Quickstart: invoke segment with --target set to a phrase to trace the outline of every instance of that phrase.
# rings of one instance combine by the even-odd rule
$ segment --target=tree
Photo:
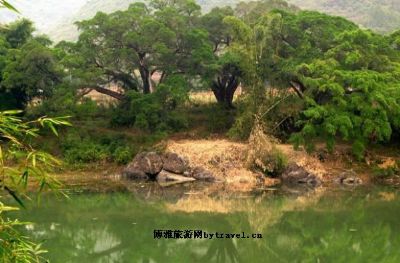
[[[384,41],[383,37],[360,30],[339,34],[337,46],[326,53],[324,61],[319,60],[300,66],[297,71],[300,82],[304,85],[307,98],[307,107],[304,112],[303,129],[299,136],[294,137],[296,143],[308,145],[314,136],[323,137],[327,142],[328,149],[333,149],[335,140],[338,136],[353,143],[353,151],[357,157],[362,158],[366,147],[369,143],[386,142],[390,140],[393,129],[398,128],[400,124],[400,107],[399,102],[400,94],[398,83],[400,79],[398,62],[391,61],[389,45]]]
[[[296,94],[305,102],[301,118],[298,123],[301,128],[301,132],[294,134],[292,139],[296,146],[305,145],[307,149],[313,150],[315,138],[325,138],[328,149],[332,150],[338,137],[350,141],[353,145],[354,153],[361,159],[367,143],[389,141],[393,128],[398,127],[400,116],[398,83],[399,77],[398,54],[389,43],[385,37],[360,29],[352,23],[342,18],[332,17],[314,12],[303,11],[297,14],[292,14],[281,12],[275,12],[273,17],[267,19],[268,23],[279,26],[270,26],[270,44],[264,51],[266,55],[262,61],[264,77],[269,80],[272,85],[284,88],[291,87]]]
[[[32,36],[34,29],[30,21],[23,19],[15,22],[0,30],[0,92],[4,101],[1,108],[6,109],[18,108],[23,109],[31,101],[35,98],[42,99],[47,97],[51,94],[54,87],[61,81],[62,75],[57,63],[50,48],[51,41],[46,36]]]
[[[2,73],[1,90],[6,93],[10,94],[15,99],[17,108],[22,109],[31,101],[35,98],[42,99],[49,97],[52,93],[56,85],[60,83],[62,79],[61,71],[55,59],[51,50],[34,39],[32,39],[23,45],[18,49],[12,49],[8,50],[5,60],[6,66],[3,68]]]
[[[253,24],[257,22],[261,17],[273,10],[283,10],[289,12],[295,12],[300,10],[296,6],[288,4],[288,2],[281,0],[261,0],[259,1],[243,1],[238,3],[235,8],[235,15],[240,18],[248,24]]]
[[[79,22],[78,26],[81,31],[78,43],[72,48],[64,61],[68,61],[71,74],[76,78],[80,79],[82,88],[91,88],[120,100],[124,98],[123,94],[106,89],[108,85],[116,84],[126,92],[131,90],[149,93],[156,88],[157,84],[164,82],[166,78],[174,75],[197,76],[203,73],[207,68],[205,64],[212,62],[213,57],[212,49],[207,40],[207,32],[197,27],[196,23],[199,7],[192,1],[153,1],[150,6],[141,3],[134,3],[125,11],[120,11],[107,15],[103,13],[99,13],[91,20]],[[157,81],[151,81],[156,74],[160,75]]]
[[[216,98],[218,103],[228,108],[233,108],[233,101],[234,95],[240,83],[241,70],[240,67],[240,58],[233,52],[227,50],[232,41],[232,35],[229,27],[224,21],[225,17],[233,16],[234,12],[229,6],[224,8],[214,8],[207,14],[201,17],[201,24],[209,34],[209,40],[213,46],[213,51],[217,59],[217,67],[210,81],[212,90]]]
[[[9,43],[11,48],[18,48],[25,44],[28,40],[32,38],[32,34],[35,30],[33,26],[32,22],[26,19],[22,19],[12,23],[6,27],[5,28],[1,28],[0,33],[2,35],[4,35],[5,40]]]
[[[393,48],[399,51],[400,51],[400,30],[393,32],[389,37],[390,40],[389,40],[392,45]]]
[[[233,108],[233,101],[234,95],[240,84],[243,72],[242,66],[240,63],[240,54],[228,48],[235,40],[228,24],[224,22],[225,17],[234,16],[241,19],[246,24],[251,27],[264,15],[275,9],[280,9],[292,12],[296,11],[297,9],[283,1],[279,0],[265,0],[263,1],[239,2],[234,11],[231,7],[219,8],[215,8],[201,18],[203,27],[209,32],[209,37],[214,47],[214,52],[218,60],[218,67],[214,76],[211,82],[211,88],[218,102],[228,108]]]

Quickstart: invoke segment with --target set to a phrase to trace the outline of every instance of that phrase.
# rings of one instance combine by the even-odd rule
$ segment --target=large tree
[[[337,137],[350,141],[353,145],[354,153],[361,158],[367,143],[389,141],[393,129],[400,125],[399,90],[399,84],[400,77],[398,53],[384,36],[360,29],[352,23],[342,18],[307,11],[296,14],[276,12],[264,21],[269,24],[269,43],[265,46],[264,57],[262,63],[264,77],[274,86],[284,88],[291,87],[296,94],[305,102],[300,121],[301,131],[293,136],[293,141],[298,145],[303,145],[312,150],[315,138],[324,138],[329,149],[333,148]]]
[[[234,12],[232,8],[228,7],[223,8],[214,8],[208,13],[201,17],[201,24],[204,29],[208,31],[209,35],[209,40],[213,46],[213,51],[217,59],[217,65],[210,81],[211,88],[217,100],[217,102],[228,108],[233,108],[233,97],[240,83],[241,70],[238,56],[233,52],[227,50],[233,40],[229,26],[224,21],[225,17],[233,16]]]
[[[63,43],[63,47],[68,47],[67,55],[64,60],[67,64],[73,77],[80,79],[82,87],[93,89],[119,99],[124,98],[124,94],[109,90],[106,85],[115,84],[119,86],[125,91],[134,90],[149,93],[154,90],[157,84],[164,82],[167,77],[177,74],[194,77],[206,72],[208,67],[207,63],[212,63],[213,57],[212,48],[207,39],[207,32],[196,26],[200,8],[191,1],[154,1],[148,6],[142,3],[134,3],[125,11],[120,11],[110,14],[98,13],[93,19],[77,23],[81,33],[77,45]]]
[[[0,92],[3,98],[8,101],[6,103],[10,107],[23,109],[32,99],[37,98],[42,99],[51,95],[55,86],[62,81],[62,75],[52,51],[48,46],[51,42],[43,36],[35,37],[31,34],[34,30],[31,23],[27,20],[20,20],[1,30],[0,35]]]

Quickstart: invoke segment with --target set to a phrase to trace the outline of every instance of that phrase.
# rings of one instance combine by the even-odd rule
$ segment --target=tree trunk
[[[143,84],[143,93],[145,94],[149,94],[151,91],[150,86],[151,88],[150,79],[150,73],[148,69],[146,67],[142,66],[141,66],[139,70],[140,72],[141,77]]]
[[[235,76],[228,77],[221,77],[223,78],[218,77],[217,80],[214,81],[212,85],[212,90],[217,100],[217,102],[226,107],[232,109],[234,108],[233,103],[233,101],[234,95],[239,85],[239,81],[237,77],[236,76]]]
[[[143,85],[143,93],[145,94],[149,94],[151,91],[151,77],[150,72],[147,66],[145,61],[146,55],[146,53],[141,53],[141,51],[138,55],[140,65],[139,66],[139,70],[141,77]]]

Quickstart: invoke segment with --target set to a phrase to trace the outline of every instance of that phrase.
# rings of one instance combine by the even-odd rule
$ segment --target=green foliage
[[[165,138],[163,133],[152,134],[137,132],[131,130],[121,131],[117,131],[109,129],[105,129],[92,124],[92,126],[87,126],[72,130],[68,130],[63,134],[62,138],[63,139],[56,143],[59,148],[60,154],[71,167],[78,167],[83,164],[96,163],[105,163],[128,164],[138,152],[152,148],[154,144]],[[53,150],[56,147],[52,146]]]
[[[7,1],[5,0],[0,0],[0,8],[6,8],[13,11],[18,12],[16,8]]]
[[[208,132],[212,133],[225,134],[231,127],[234,121],[234,117],[235,117],[233,112],[232,109],[228,109],[222,105],[216,104],[211,104],[210,106],[205,109],[204,113],[207,117],[206,124]]]
[[[28,181],[32,181],[39,191],[43,191],[47,188],[54,189],[60,183],[48,174],[52,167],[61,164],[58,160],[49,154],[45,152],[37,150],[28,143],[30,139],[38,137],[40,128],[48,127],[55,135],[59,135],[55,127],[61,125],[70,125],[64,118],[40,118],[36,120],[24,123],[18,115],[21,111],[8,111],[0,113],[0,187],[13,197],[21,206],[24,206],[19,196],[21,195],[28,185]],[[30,242],[27,238],[20,235],[15,228],[15,227],[25,224],[16,220],[12,221],[4,217],[4,212],[18,210],[17,208],[5,206],[0,201],[0,258],[2,262],[42,262],[41,254],[45,252],[40,246]]]
[[[54,88],[52,95],[34,106],[27,109],[27,115],[31,117],[42,116],[46,115],[49,116],[73,116],[73,121],[92,121],[100,117],[106,118],[109,111],[105,106],[99,105],[94,101],[87,97],[83,97],[77,94],[78,93],[71,83],[63,83]]]
[[[31,22],[27,20],[22,20],[11,24],[7,27],[0,30],[0,94],[8,99],[8,105],[2,105],[2,108],[7,109],[19,108],[22,109],[35,99],[43,99],[48,97],[52,94],[54,86],[61,82],[62,76],[61,70],[53,55],[52,51],[48,46],[51,42],[43,36],[33,37],[32,33],[34,29]]]
[[[300,132],[293,135],[292,140],[296,146],[303,145],[309,151],[313,150],[315,141],[319,138],[324,138],[328,149],[332,150],[338,137],[353,144],[353,151],[356,156],[361,159],[365,149],[369,143],[385,142],[390,140],[393,130],[398,129],[400,112],[399,103],[399,65],[398,54],[386,37],[359,29],[352,23],[342,18],[332,17],[314,12],[305,11],[294,14],[281,11],[274,11],[260,20],[254,27],[259,33],[260,37],[255,40],[259,55],[259,63],[250,72],[257,72],[257,76],[274,87],[286,90],[289,86],[304,102],[297,123]],[[265,99],[259,104],[258,109],[268,108],[269,99]],[[254,99],[263,97],[263,88]]]
[[[390,140],[393,129],[397,129],[399,124],[400,110],[399,100],[400,96],[398,87],[399,75],[397,71],[395,62],[390,60],[390,51],[381,37],[360,31],[356,31],[342,34],[338,37],[340,44],[327,52],[325,60],[317,60],[307,65],[303,65],[298,68],[298,75],[300,80],[307,89],[307,105],[303,113],[303,121],[299,122],[303,127],[302,135],[306,138],[323,137],[327,140],[328,148],[332,148],[335,138],[338,136],[353,143],[353,149],[356,156],[361,158],[366,145],[370,142],[385,142]],[[350,38],[347,42],[344,38]]]
[[[250,136],[255,119],[255,117],[252,111],[249,107],[249,103],[251,103],[248,96],[247,98],[241,101],[238,106],[235,120],[232,126],[229,130],[228,132],[228,136],[233,139],[240,140],[247,140]]]
[[[387,168],[375,168],[374,171],[374,175],[379,178],[388,178],[399,175],[400,173],[400,169],[397,167],[391,167]]]
[[[108,84],[118,85],[127,92],[133,90],[147,94],[151,92],[151,88],[163,83],[169,77],[179,74],[189,77],[196,77],[202,74],[206,74],[213,63],[212,47],[208,40],[208,33],[197,25],[199,7],[192,1],[187,0],[174,2],[161,1],[162,5],[156,1],[152,1],[149,6],[143,3],[134,3],[126,10],[109,14],[99,13],[92,19],[76,23],[82,32],[76,44],[64,43],[59,46],[64,52],[63,61],[68,70],[75,78],[79,78],[82,87],[104,87]],[[151,81],[151,76],[157,73],[162,77],[157,81]]]
[[[148,94],[143,94],[136,92],[131,92],[127,94],[127,99],[114,110],[112,121],[112,125],[132,126],[141,130],[155,133],[156,132],[167,132],[178,131],[187,127],[188,124],[185,116],[179,114],[177,107],[183,104],[187,99],[187,90],[185,87],[185,81],[180,78],[172,78],[164,84],[159,85],[158,89],[154,93]]]
[[[19,262],[23,263],[40,262],[44,262],[43,254],[47,252],[46,250],[42,249],[41,244],[36,244],[32,242],[26,237],[23,236],[15,229],[28,223],[20,222],[17,220],[12,220],[3,218],[3,214],[6,212],[12,212],[18,210],[18,208],[5,206],[0,202],[0,225],[1,229],[0,236],[0,258],[1,262],[8,263]]]
[[[6,27],[0,29],[0,34],[4,36],[5,40],[9,43],[11,48],[16,49],[28,42],[28,40],[32,39],[32,33],[34,32],[34,28],[32,22],[26,19],[22,19],[22,20],[12,23]]]

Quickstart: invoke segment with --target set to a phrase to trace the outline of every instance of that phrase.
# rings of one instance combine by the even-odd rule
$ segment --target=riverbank
[[[219,183],[207,188],[209,192],[225,191],[230,192],[250,192],[256,189],[266,189],[280,185],[282,181],[280,177],[273,178],[266,176],[261,172],[248,167],[246,160],[249,149],[249,144],[229,140],[225,138],[199,139],[171,138],[157,145],[157,148],[162,148],[166,152],[175,153],[185,158],[194,166],[202,167],[210,172],[216,177],[223,180]],[[334,152],[328,153],[321,148],[311,155],[302,150],[294,150],[292,146],[287,144],[275,144],[276,148],[283,153],[289,163],[294,163],[316,177],[321,181],[321,185],[325,187],[338,184],[338,180],[345,175],[360,179],[359,183],[364,185],[379,184],[400,185],[400,178],[396,173],[400,157],[397,149],[374,149],[369,152],[366,161],[362,162],[354,160],[348,147],[344,145],[337,147]],[[65,169],[55,176],[66,186],[90,186],[102,191],[111,191],[115,189],[124,189],[125,185],[120,179],[125,166],[104,164],[92,164],[82,167],[78,170]],[[107,182],[102,185],[98,182]]]

